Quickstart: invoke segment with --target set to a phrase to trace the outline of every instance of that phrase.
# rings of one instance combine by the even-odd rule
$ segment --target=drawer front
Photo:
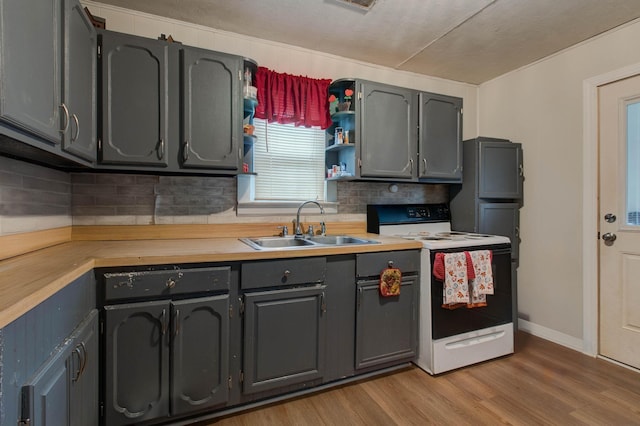
[[[303,258],[293,259],[273,260],[258,262],[247,262],[242,264],[241,275],[241,289],[247,289],[273,287],[324,282],[326,269],[326,258],[322,257],[315,258]]]
[[[188,293],[229,291],[230,285],[231,268],[227,266],[191,269],[177,269],[157,271],[144,271],[109,273],[103,274],[105,285],[105,294],[106,300],[135,298],[140,297],[169,296]]]
[[[403,274],[419,272],[420,264],[420,250],[411,250],[407,251],[396,251],[369,253],[358,254],[356,257],[356,275],[360,277],[378,276],[382,271],[390,266],[390,261],[393,268],[399,268]]]

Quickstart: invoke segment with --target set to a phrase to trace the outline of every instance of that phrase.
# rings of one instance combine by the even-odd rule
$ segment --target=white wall
[[[582,170],[584,136],[583,131],[583,81],[632,64],[640,63],[640,51],[637,47],[637,41],[640,37],[640,23],[636,21],[531,65],[497,78],[480,86],[479,103],[479,134],[507,138],[524,144],[525,204],[521,212],[521,243],[519,277],[519,310],[522,317],[536,327],[559,333],[569,339],[583,339],[583,292],[582,259],[584,243],[582,236],[583,215],[582,206],[583,176],[595,176],[597,170]],[[598,230],[593,229],[593,239]]]
[[[355,77],[464,98],[463,136],[468,139],[477,135],[477,86],[426,76],[365,63],[279,43],[270,42],[263,40],[142,13],[90,1],[82,1],[83,5],[87,6],[92,14],[106,19],[106,29],[153,38],[157,38],[161,34],[172,35],[174,39],[188,45],[239,55],[253,59],[260,65],[276,71],[299,75],[306,75],[313,78],[323,78],[334,79]]]

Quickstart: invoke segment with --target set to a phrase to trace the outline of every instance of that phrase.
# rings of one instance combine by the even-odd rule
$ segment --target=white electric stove
[[[369,232],[422,241],[423,247],[421,257],[419,341],[419,355],[414,363],[431,374],[436,374],[512,353],[514,345],[513,340],[511,270],[511,249],[509,237],[455,231],[451,230],[449,207],[445,204],[412,204],[408,205],[369,205],[367,209],[367,228]],[[447,309],[442,307],[443,283],[433,277],[432,267],[435,254],[488,249],[492,251],[492,269],[494,284],[494,295],[487,295],[487,307]]]

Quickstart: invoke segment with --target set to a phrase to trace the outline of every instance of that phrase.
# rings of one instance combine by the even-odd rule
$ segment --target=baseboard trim
[[[518,328],[521,330],[533,335],[569,348],[588,355],[591,355],[584,351],[584,344],[583,340],[557,331],[519,318],[518,321]]]
[[[72,228],[68,226],[66,227],[54,228],[45,230],[0,236],[0,261],[8,258],[24,254],[40,249],[71,241]]]

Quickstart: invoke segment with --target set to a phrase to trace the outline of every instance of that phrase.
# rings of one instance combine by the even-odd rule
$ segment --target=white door
[[[640,369],[640,75],[605,85],[599,88],[599,229],[600,233],[599,248],[600,269],[599,284],[600,311],[599,316],[599,353],[604,356]]]

